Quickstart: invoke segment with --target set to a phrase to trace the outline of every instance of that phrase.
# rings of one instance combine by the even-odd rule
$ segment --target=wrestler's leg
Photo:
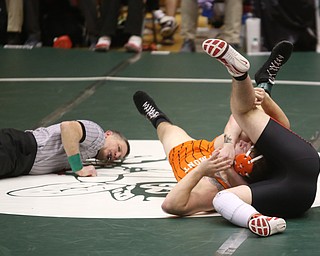
[[[270,117],[262,111],[255,107],[255,93],[248,72],[250,65],[248,61],[224,41],[216,39],[208,39],[203,44],[203,48],[210,56],[215,58],[226,66],[227,70],[233,77],[232,83],[231,106],[232,113],[237,122],[242,129],[249,137],[252,142],[255,144],[269,121]],[[250,205],[252,202],[252,192],[249,186],[239,186],[218,193],[213,201],[213,205],[216,211],[229,221],[241,227],[248,227],[254,233],[261,236],[268,236],[285,230],[286,224],[284,219],[265,216],[261,215],[254,207]]]
[[[232,84],[232,89],[230,105],[232,113],[235,119],[241,128],[247,135],[254,144],[255,144],[269,121],[270,117],[261,110],[254,106],[255,96],[254,90],[250,79],[249,74],[246,79],[242,81],[240,81],[233,79]]]
[[[284,219],[275,217],[271,217],[260,214],[254,207],[248,204],[241,199],[235,192],[228,189],[221,191],[217,194],[213,200],[213,206],[215,210],[219,213],[226,219],[232,223],[238,226],[248,228],[254,233],[260,236],[265,237],[278,233],[283,232],[286,228],[286,223]],[[246,186],[242,186],[235,188],[236,190],[240,188],[246,190],[250,189]]]
[[[170,150],[174,147],[178,145],[187,141],[193,140],[183,129],[179,127],[168,122],[162,122],[157,126],[157,131],[158,137],[162,144],[167,157],[168,157]]]
[[[267,123],[268,123],[269,117],[254,107],[254,90],[250,78],[247,73],[250,67],[249,61],[223,40],[215,39],[206,39],[202,45],[203,49],[207,54],[216,59],[224,65],[233,78],[232,87],[233,87],[231,99],[231,109],[235,118],[239,125],[254,143],[256,142]],[[282,41],[275,46],[272,51],[271,54],[265,63],[256,74],[255,77],[258,87],[264,88],[267,93],[271,94],[271,88],[274,83],[274,80],[280,68],[290,57],[293,47],[291,43],[287,41]]]
[[[249,138],[255,143],[260,136],[262,132],[269,120],[267,116],[252,105],[254,100],[253,90],[251,84],[249,76],[247,78],[239,81],[237,77],[233,78],[232,86],[231,109],[238,123],[246,133],[250,135]],[[293,46],[291,42],[286,41],[282,41],[273,47],[271,54],[264,64],[257,72],[255,76],[257,87],[263,88],[271,96],[271,89],[275,82],[275,79],[280,69],[289,59],[293,50]],[[272,105],[273,110],[271,112],[274,114],[278,112],[279,114],[272,117],[275,118],[280,122],[287,127],[289,127],[289,122],[286,116],[280,108],[275,104]]]

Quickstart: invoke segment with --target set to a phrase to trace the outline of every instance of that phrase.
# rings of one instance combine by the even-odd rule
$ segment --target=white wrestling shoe
[[[283,232],[286,228],[286,222],[283,218],[270,217],[262,215],[257,215],[259,216],[254,217],[249,221],[248,226],[250,230],[250,231],[259,236],[263,237],[267,237],[277,233]]]
[[[225,65],[229,73],[234,77],[239,77],[243,75],[249,70],[250,66],[250,65],[249,61],[245,58],[233,48],[226,42],[222,40],[218,39],[207,39],[203,42],[202,47],[205,52],[212,57],[216,58],[219,61],[224,65]]]

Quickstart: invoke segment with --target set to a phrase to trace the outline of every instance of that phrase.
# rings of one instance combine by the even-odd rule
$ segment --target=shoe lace
[[[160,113],[147,101],[142,105],[144,106],[142,106],[146,114],[146,116],[150,118],[151,119],[158,117]]]
[[[269,81],[270,83],[274,83],[275,78],[277,74],[277,73],[282,65],[282,64],[285,59],[285,57],[279,54],[270,64],[269,69],[268,67],[267,72],[269,76]]]

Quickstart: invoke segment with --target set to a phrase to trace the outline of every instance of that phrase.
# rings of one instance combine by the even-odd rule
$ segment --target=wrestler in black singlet
[[[252,205],[260,212],[266,215],[272,216],[289,217],[295,217],[301,215],[311,207],[315,199],[317,187],[317,181],[320,165],[320,159],[318,153],[309,142],[306,141],[291,131],[285,128],[275,121],[271,119],[270,120],[257,142],[255,146],[264,156],[269,165],[268,172],[269,179],[249,185],[252,191]]]

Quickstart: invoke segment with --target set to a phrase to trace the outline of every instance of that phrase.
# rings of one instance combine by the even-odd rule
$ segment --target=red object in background
[[[143,47],[143,51],[157,51],[157,45],[154,43],[150,43],[152,44],[144,44]]]
[[[63,48],[67,49],[72,48],[72,42],[69,36],[68,35],[64,35],[59,37],[58,37],[54,39],[53,46],[55,48]]]

